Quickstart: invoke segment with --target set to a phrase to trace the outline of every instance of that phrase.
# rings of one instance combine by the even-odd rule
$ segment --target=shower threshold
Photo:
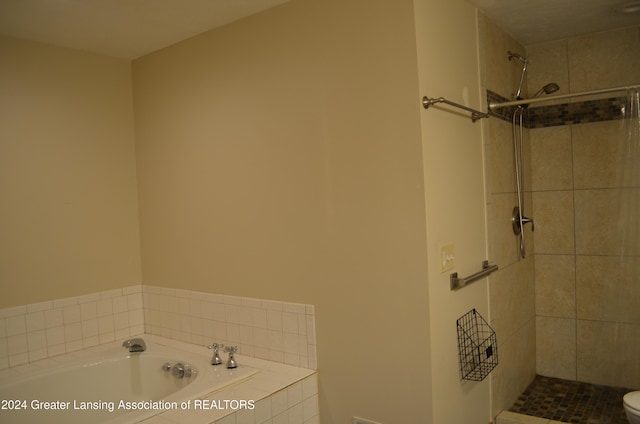
[[[633,390],[624,388],[604,386],[541,376],[537,376],[508,411],[498,417],[497,424],[503,423],[508,424],[522,423],[531,424],[561,423],[582,424],[628,424],[623,407],[623,394]],[[532,420],[533,416],[541,420]],[[525,415],[519,418],[520,414]]]

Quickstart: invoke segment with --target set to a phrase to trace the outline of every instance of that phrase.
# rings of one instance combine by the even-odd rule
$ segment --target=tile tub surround
[[[134,334],[144,333],[144,319],[142,289],[142,285],[134,285],[125,288],[9,308],[0,309],[0,369],[11,367],[45,359],[119,340],[124,340]]]
[[[143,290],[145,321],[145,332],[194,344],[206,346],[215,342],[227,345],[237,345],[241,354],[280,363],[311,369],[317,368],[314,307],[310,305],[222,295],[144,285]]]
[[[239,354],[310,369],[317,369],[314,308],[310,305],[237,297],[143,285],[133,285],[121,289],[9,308],[0,309],[0,370],[128,338],[135,334],[152,334],[197,345],[206,346],[214,342],[239,346]]]
[[[202,397],[211,400],[254,400],[255,409],[172,410],[168,411],[160,411],[159,415],[144,420],[144,424],[266,424],[277,423],[300,424],[319,424],[317,377],[315,371],[245,356],[238,354],[237,358],[240,366],[244,365],[260,369],[259,373],[252,377]],[[48,368],[54,365],[63,365],[76,360],[80,357],[121,349],[120,342],[116,341],[75,352],[14,367],[0,371],[0,380],[15,377],[42,367]],[[194,353],[208,356],[209,352],[203,347],[147,334],[140,335],[149,341]]]

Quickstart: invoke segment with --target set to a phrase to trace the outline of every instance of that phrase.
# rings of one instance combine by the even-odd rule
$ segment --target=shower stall
[[[636,104],[626,92],[598,93],[602,89],[640,84],[640,60],[628,52],[640,52],[639,27],[524,48],[485,17],[480,16],[482,83],[488,94],[488,104],[510,102],[522,96],[529,105],[518,110],[518,104],[492,110],[492,117],[486,124],[489,254],[501,268],[490,280],[491,325],[495,328],[502,347],[501,363],[492,375],[492,407],[494,414],[509,408],[536,375],[540,375],[595,384],[640,389],[640,283],[638,187],[636,171],[639,167],[637,119],[621,119],[632,116]],[[594,91],[593,95],[577,98],[570,94]],[[516,225],[526,237],[513,235]]]

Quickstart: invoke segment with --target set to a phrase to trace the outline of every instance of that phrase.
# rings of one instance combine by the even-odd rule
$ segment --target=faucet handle
[[[238,365],[234,357],[234,354],[238,351],[238,347],[236,346],[226,346],[224,349],[225,352],[229,353],[229,356],[227,361],[226,366],[229,369],[237,368]]]
[[[184,364],[179,362],[171,366],[171,372],[174,377],[181,379],[185,377],[189,378],[197,374],[197,369],[191,368],[188,364]]]
[[[534,219],[526,217],[522,216],[521,218],[522,222],[523,225],[529,223],[531,223],[531,227],[532,233],[535,229]]]
[[[214,351],[220,349],[220,348],[224,348],[224,344],[212,343],[212,344],[207,346],[208,349],[213,349]]]
[[[211,365],[219,365],[223,362],[219,355],[219,350],[220,348],[224,348],[224,344],[223,344],[214,343],[206,347],[209,349],[213,349],[213,355],[211,361]]]

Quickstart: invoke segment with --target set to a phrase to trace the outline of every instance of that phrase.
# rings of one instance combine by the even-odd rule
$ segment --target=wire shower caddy
[[[483,318],[474,308],[457,320],[458,347],[461,377],[462,379],[476,381],[482,381],[498,365],[498,354],[496,333]]]

